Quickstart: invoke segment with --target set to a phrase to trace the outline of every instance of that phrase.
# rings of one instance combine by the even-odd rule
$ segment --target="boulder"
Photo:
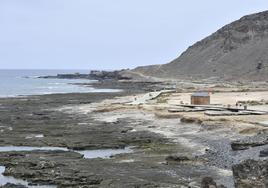
[[[235,186],[237,188],[267,188],[268,186],[268,160],[260,161],[251,160],[247,160],[242,163],[237,165],[233,165],[233,171]]]
[[[217,185],[217,183],[212,179],[214,178],[208,177],[204,177],[202,180],[201,187],[204,188],[226,188],[225,186],[221,185]]]
[[[245,150],[250,148],[251,147],[256,147],[266,145],[268,144],[268,139],[267,134],[258,134],[258,135],[250,137],[248,137],[242,140],[237,140],[232,142],[231,145],[232,149],[235,150]]]
[[[260,152],[260,157],[268,157],[268,148],[265,149],[261,151]]]

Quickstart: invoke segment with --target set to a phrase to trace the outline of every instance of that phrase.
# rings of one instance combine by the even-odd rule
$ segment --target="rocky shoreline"
[[[102,81],[105,80],[129,80],[132,78],[121,75],[121,72],[125,70],[115,71],[99,71],[95,70],[91,71],[89,72],[91,73],[85,74],[76,73],[70,74],[58,74],[55,76],[48,75],[46,76],[41,76],[37,78],[50,79],[86,79]]]
[[[0,152],[0,166],[6,166],[4,175],[26,180],[32,185],[53,185],[59,187],[114,187],[118,188],[133,187],[179,187],[233,187],[244,187],[246,179],[248,187],[255,182],[253,174],[248,174],[244,168],[254,168],[259,165],[263,167],[258,173],[262,178],[259,182],[265,183],[267,175],[267,164],[265,160],[259,162],[249,161],[244,165],[239,162],[229,161],[227,156],[231,155],[231,138],[241,139],[240,146],[244,137],[239,138],[237,134],[228,128],[209,130],[204,123],[200,130],[199,124],[181,124],[178,118],[167,119],[163,118],[158,119],[145,107],[121,106],[122,100],[130,100],[128,96],[132,97],[149,91],[160,90],[170,86],[164,83],[156,82],[120,82],[112,80],[94,83],[93,87],[100,88],[122,89],[122,92],[110,93],[59,94],[13,98],[0,98],[0,117],[0,146],[62,147],[76,150],[116,149],[132,146],[134,152],[116,155],[108,159],[97,158],[93,159],[85,159],[81,154],[70,151],[18,151]],[[234,159],[243,159],[247,156],[251,158],[252,153],[242,151],[237,155],[232,154]],[[265,146],[258,146],[256,151],[265,150]],[[1,187],[23,187],[9,184]],[[219,137],[214,137],[213,134],[219,134]],[[259,187],[267,186],[260,183]],[[244,138],[245,144],[249,145]],[[34,135],[44,135],[38,137]],[[234,180],[232,171],[234,171]],[[267,136],[266,132],[263,137]]]

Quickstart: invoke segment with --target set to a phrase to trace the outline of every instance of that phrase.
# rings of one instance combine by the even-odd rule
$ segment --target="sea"
[[[91,83],[96,82],[95,80],[79,79],[43,79],[37,77],[44,76],[53,76],[58,74],[77,73],[89,73],[89,70],[0,70],[0,97],[14,97],[34,95],[54,94],[59,93],[78,93],[101,92],[116,92],[119,90],[105,89],[96,89],[92,87],[88,86],[75,85],[75,83]]]

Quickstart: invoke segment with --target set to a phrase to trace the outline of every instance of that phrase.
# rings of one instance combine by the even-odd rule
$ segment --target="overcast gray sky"
[[[226,24],[239,18],[244,15],[261,11],[268,9],[268,0],[262,0],[140,0],[0,0],[0,68],[25,69],[106,69],[131,68],[141,65],[166,63],[180,55],[188,46],[210,34]]]

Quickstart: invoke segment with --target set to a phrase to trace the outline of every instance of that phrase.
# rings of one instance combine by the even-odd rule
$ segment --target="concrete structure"
[[[194,105],[209,105],[210,103],[210,95],[207,93],[195,93],[191,95],[191,104]]]

